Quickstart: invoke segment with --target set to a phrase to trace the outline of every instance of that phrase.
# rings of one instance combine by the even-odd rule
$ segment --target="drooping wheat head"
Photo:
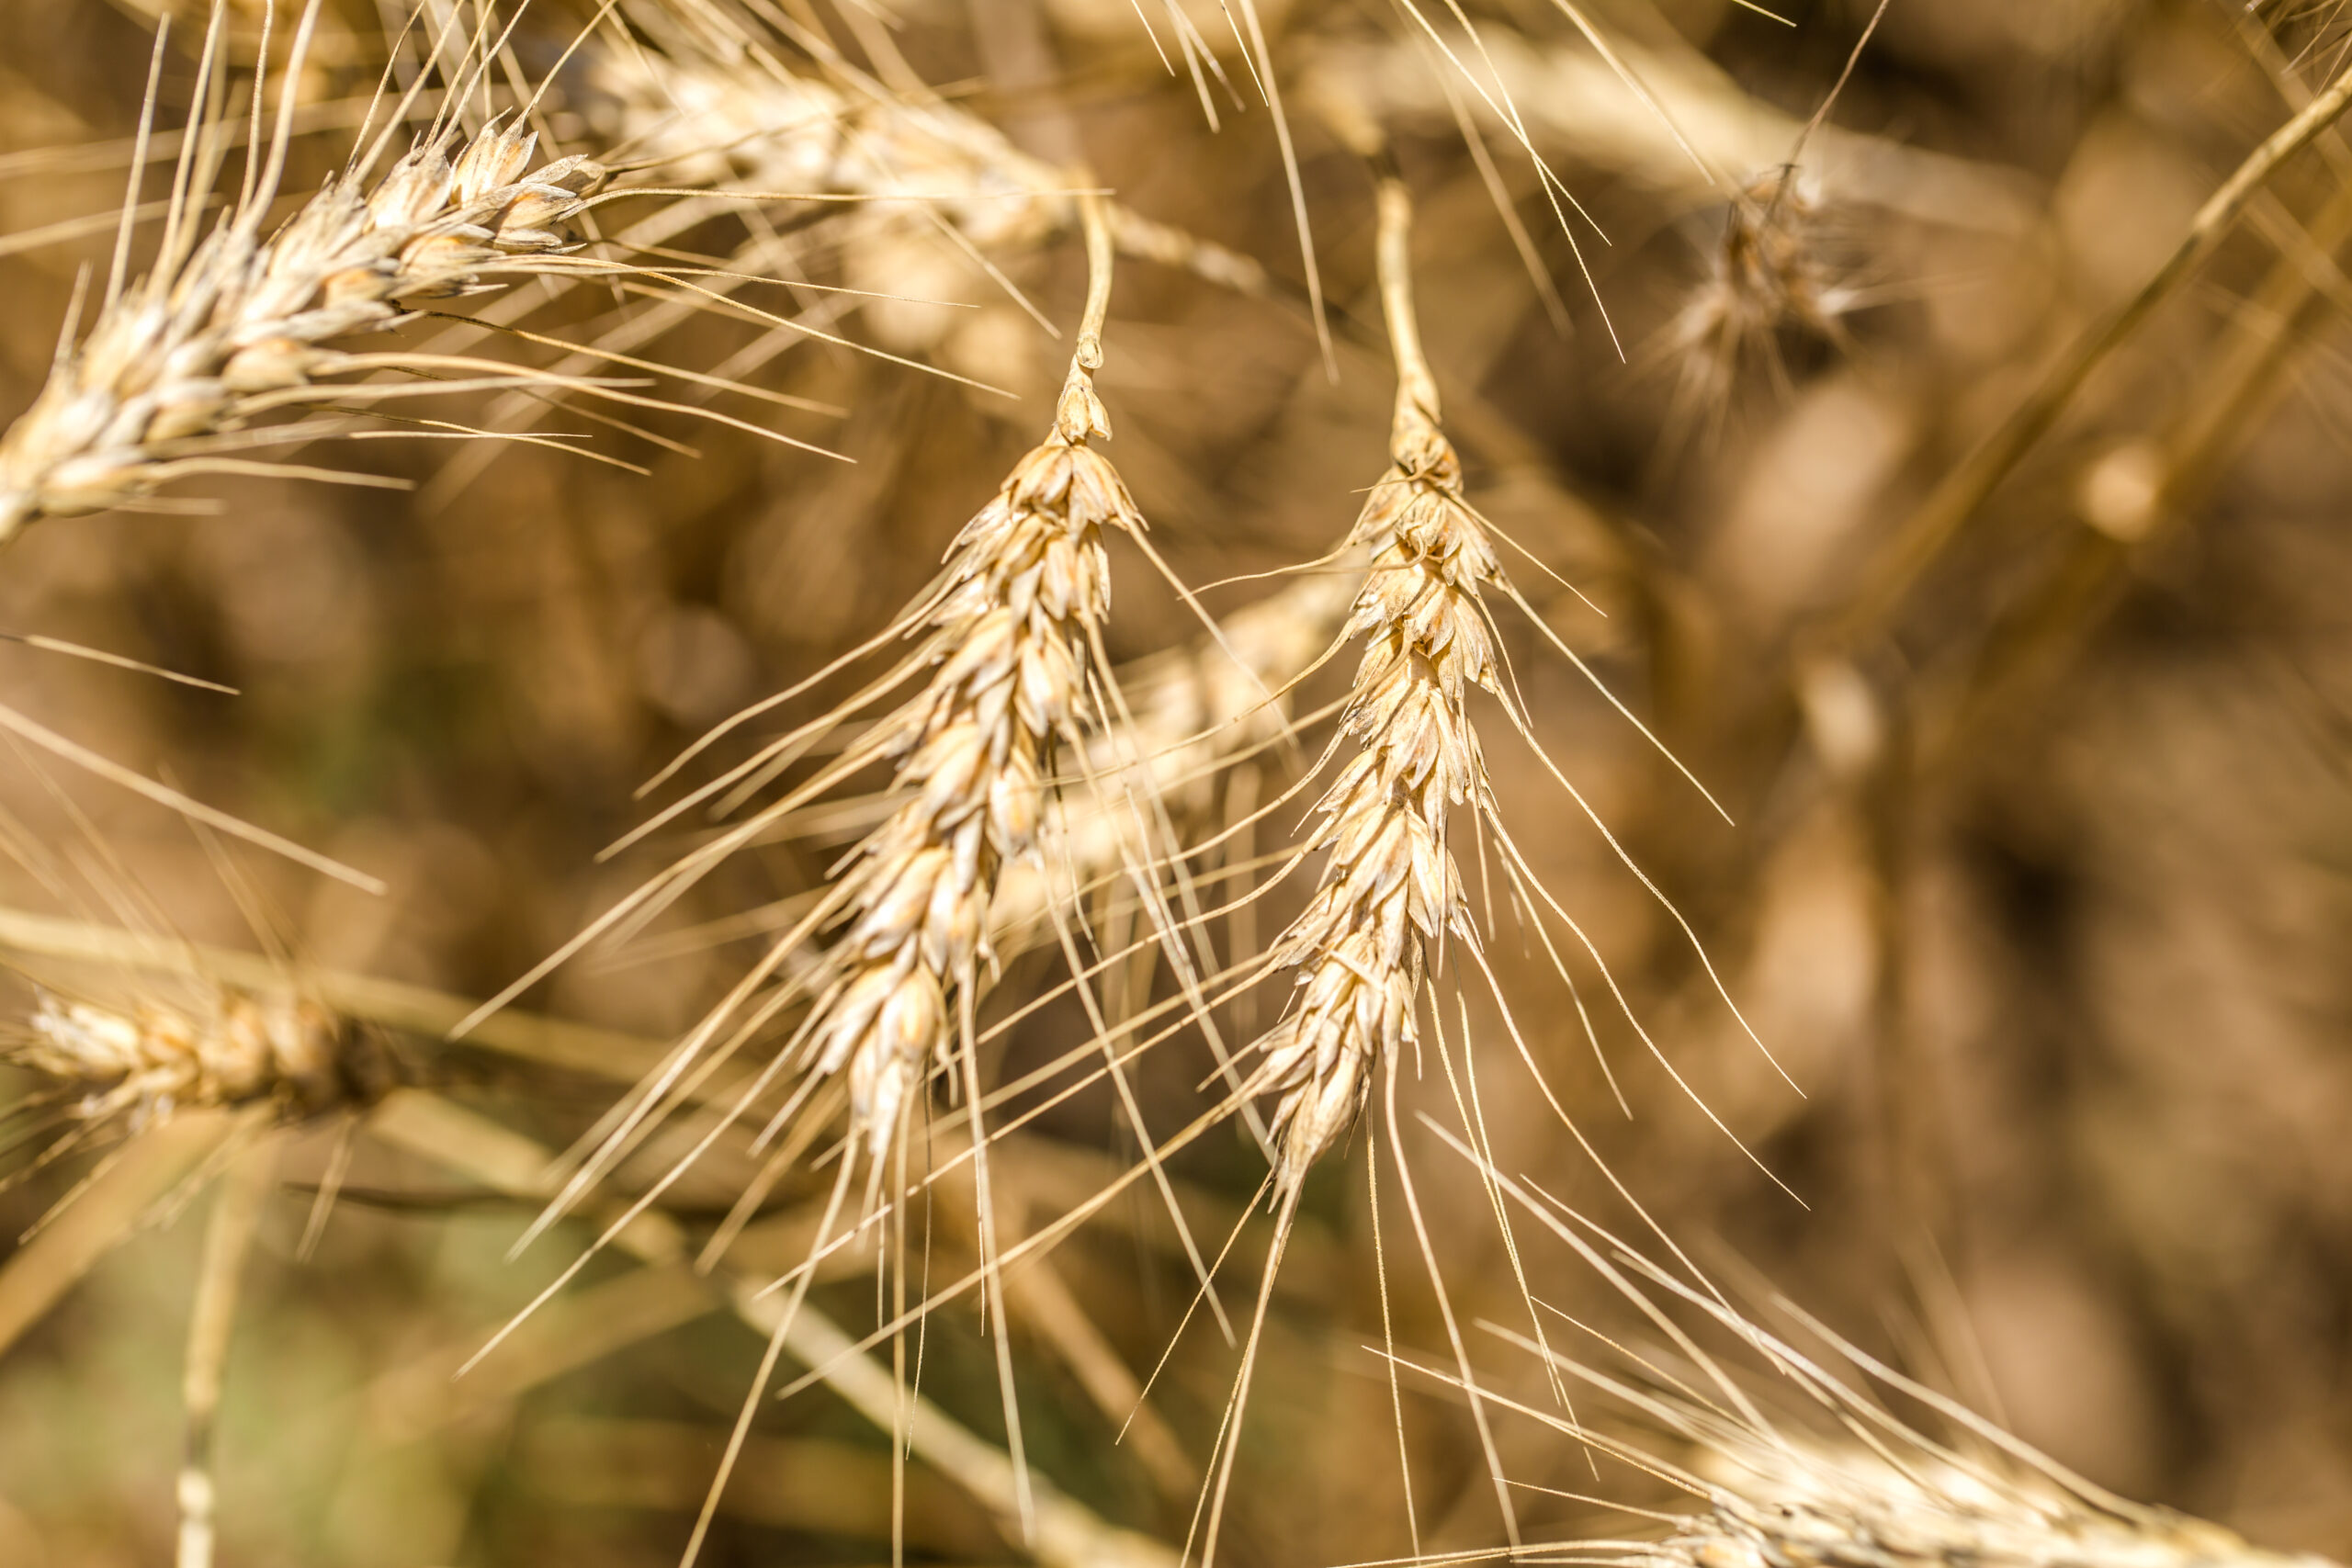
[[[2320,1568],[2325,1560],[2264,1551],[2223,1527],[2168,1510],[2142,1506],[2094,1491],[2088,1496],[2040,1474],[1931,1451],[1888,1451],[1859,1442],[1818,1442],[1786,1438],[1710,1457],[1699,1467],[1709,1486],[1707,1510],[1680,1519],[1674,1532],[1651,1550],[1623,1560],[1653,1568],[1770,1568],[1792,1562],[1883,1565],[1887,1568],[2049,1568],[2060,1562],[2109,1568]]]
[[[868,1221],[898,1212],[915,1114],[935,1079],[948,1079],[968,1115],[985,1293],[997,1322],[1004,1310],[981,1109],[977,1010],[996,967],[989,915],[1006,869],[1035,858],[1058,757],[1080,752],[1102,719],[1102,630],[1109,605],[1108,533],[1140,534],[1146,525],[1118,472],[1091,445],[1111,428],[1096,389],[1114,249],[1101,201],[1083,198],[1090,282],[1083,321],[1050,429],[955,538],[933,582],[860,651],[909,643],[889,672],[804,728],[770,743],[688,802],[780,771],[806,742],[895,697],[898,704],[814,775],[661,873],[534,973],[669,897],[814,800],[876,764],[888,768],[890,815],[849,852],[811,908],[696,1026],[616,1115],[542,1217],[542,1225],[565,1211],[787,1006],[805,1005],[799,1022],[698,1142],[605,1233],[599,1248],[650,1205],[776,1083],[792,1086],[755,1146],[784,1134],[763,1181],[808,1147],[838,1106],[846,1106],[845,1140],[808,1263],[786,1277],[791,1290],[741,1421],[756,1407],[820,1256],[842,1238],[835,1229],[855,1175],[863,1171]],[[997,1337],[1013,1465],[1028,1495],[1007,1347]],[[590,1248],[537,1301],[545,1302],[596,1249]],[[740,1424],[718,1484],[747,1428]]]
[[[149,273],[126,286],[118,268],[88,333],[61,352],[40,393],[0,438],[0,540],[40,517],[78,514],[135,503],[181,475],[254,468],[237,454],[289,435],[254,428],[262,415],[385,395],[381,389],[327,378],[401,366],[400,355],[353,352],[343,341],[399,326],[421,301],[448,299],[519,276],[571,270],[579,241],[570,226],[607,179],[605,165],[581,155],[533,164],[538,139],[521,117],[496,116],[471,133],[447,120],[432,124],[379,178],[369,172],[393,131],[388,129],[270,233],[263,226],[278,193],[293,107],[288,91],[265,164],[231,211],[199,240],[198,221],[230,133],[213,116],[185,138],[161,251]],[[513,378],[514,367],[481,362],[436,364],[435,371]],[[198,107],[220,65],[217,32],[203,53]],[[300,45],[288,81],[300,78]]]
[[[873,295],[904,295],[910,276],[923,278],[925,293],[961,295],[973,284],[1010,291],[988,257],[1031,254],[1081,228],[1080,204],[1063,170],[1018,148],[996,127],[949,101],[888,89],[834,54],[798,62],[687,6],[661,17],[660,48],[601,48],[588,51],[581,106],[616,144],[675,185],[811,198],[853,197],[828,222],[846,282]],[[1107,220],[1120,253],[1174,266],[1244,294],[1263,295],[1270,284],[1259,263],[1104,199]],[[868,301],[868,312],[897,347],[927,348],[941,330],[941,312],[919,303],[909,310],[886,298]],[[944,249],[963,252],[947,277],[925,255]]]
[[[959,1030],[949,1001],[968,1009],[991,964],[987,914],[1002,868],[1031,854],[1044,811],[1051,753],[1096,719],[1085,674],[1109,604],[1105,529],[1139,530],[1143,521],[1117,472],[1088,443],[1110,428],[1091,380],[1101,353],[1091,336],[1081,342],[1047,439],[1020,462],[992,502],[966,526],[948,558],[947,584],[922,619],[943,655],[925,689],[890,721],[882,749],[897,760],[896,786],[910,797],[859,850],[839,886],[847,929],[826,951],[827,979],[808,1049],[816,1074],[849,1073],[853,1124],[877,1157],[899,1131],[911,1097],[933,1072],[949,1068]]]
[[[1362,1113],[1375,1066],[1419,1043],[1416,1009],[1424,976],[1441,959],[1447,936],[1476,942],[1462,877],[1447,842],[1449,815],[1487,791],[1485,764],[1465,705],[1471,688],[1497,691],[1497,664],[1480,591],[1502,581],[1499,561],[1481,523],[1463,499],[1461,461],[1438,423],[1438,393],[1419,345],[1406,253],[1411,213],[1402,184],[1390,177],[1379,185],[1381,288],[1399,373],[1387,470],[1375,485],[1346,542],[1371,560],[1341,635],[1364,643],[1335,742],[1359,748],[1323,794],[1303,853],[1327,855],[1309,906],[1269,948],[1270,964],[1297,970],[1292,1010],[1261,1042],[1262,1087],[1276,1096],[1277,1188],[1288,1193]]]
[[[1495,1398],[1600,1459],[1623,1462],[1596,1474],[1645,1476],[1688,1501],[1631,1511],[1666,1526],[1655,1540],[1567,1539],[1527,1544],[1546,1560],[1626,1568],[2329,1568],[2325,1558],[2269,1552],[2215,1523],[2131,1501],[2083,1477],[1951,1396],[1889,1365],[1781,1298],[1775,1305],[1797,1328],[1790,1337],[1765,1326],[1682,1258],[1675,1269],[1644,1257],[1609,1231],[1456,1141],[1453,1150],[1593,1271],[1600,1294],[1618,1297],[1665,1339],[1645,1350],[1583,1317],[1560,1316],[1591,1337],[1595,1359],[1577,1357],[1490,1324],[1493,1336],[1600,1395],[1605,1409],[1578,1414]]]

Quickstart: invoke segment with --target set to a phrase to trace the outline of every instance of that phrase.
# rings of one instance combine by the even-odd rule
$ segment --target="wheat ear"
[[[1740,1443],[1706,1457],[1699,1468],[1708,1485],[1706,1510],[1682,1517],[1667,1540],[1624,1559],[1627,1568],[1758,1568],[1788,1562],[1869,1562],[1891,1568],[2048,1568],[2060,1562],[2109,1568],[2325,1568],[2325,1559],[2268,1551],[2211,1522],[2107,1496],[2084,1496],[2038,1475],[2027,1478],[1948,1453],[1894,1450],[1860,1442],[1815,1443],[1782,1437],[1772,1442]]]
[[[453,125],[435,125],[372,186],[365,180],[374,149],[311,196],[275,234],[261,232],[279,179],[302,52],[298,41],[265,173],[219,226],[198,243],[192,215],[220,154],[218,124],[185,138],[163,250],[151,274],[122,290],[118,271],[89,334],[60,355],[37,399],[0,438],[0,540],[38,518],[100,511],[140,500],[176,476],[251,467],[230,455],[255,444],[237,432],[263,412],[359,395],[352,385],[317,386],[323,375],[382,367],[381,358],[337,352],[334,341],[393,326],[410,314],[407,301],[448,298],[501,277],[560,268],[574,242],[564,227],[606,178],[604,165],[580,155],[532,166],[537,135],[501,116],[469,137]],[[208,39],[198,94],[218,66],[216,39]]]
[[[781,195],[843,195],[879,201],[884,220],[903,219],[909,204],[924,204],[957,244],[1035,250],[1085,223],[1064,170],[1023,152],[994,126],[952,103],[897,96],[835,56],[806,70],[741,41],[666,39],[662,52],[640,49],[597,50],[589,59],[590,82],[616,107],[615,127],[639,163],[657,163],[684,186],[752,186]],[[1263,268],[1252,259],[1143,216],[1107,197],[1102,205],[1114,246],[1122,254],[1163,264],[1245,294],[1264,296],[1272,288]],[[859,223],[847,247],[873,236],[874,221]]]
[[[974,1120],[975,1175],[987,1300],[1000,1326],[1005,1314],[980,1109],[977,1007],[995,968],[988,917],[1002,868],[1036,853],[1056,750],[1100,725],[1093,694],[1110,589],[1104,531],[1141,532],[1146,524],[1117,472],[1089,443],[1111,429],[1094,386],[1112,280],[1114,243],[1101,200],[1082,197],[1090,281],[1082,323],[1051,429],[951,543],[944,570],[885,635],[914,637],[919,646],[866,699],[928,671],[922,688],[816,779],[667,872],[592,927],[584,942],[763,831],[810,795],[873,761],[890,760],[897,809],[852,852],[819,902],[676,1049],[551,1202],[534,1231],[553,1222],[693,1086],[689,1069],[724,1058],[794,998],[811,997],[808,1016],[726,1115],[629,1210],[623,1224],[649,1208],[776,1077],[791,1072],[800,1080],[761,1141],[833,1099],[817,1091],[846,1080],[850,1136],[811,1255],[829,1246],[861,1156],[866,1168],[866,1207],[872,1211],[893,1168],[892,1202],[903,1186],[910,1112],[934,1075],[950,1077],[967,1099]],[[789,1292],[685,1558],[694,1559],[812,1275],[788,1276]],[[1000,1328],[997,1356],[1024,1536],[1033,1522],[1007,1341]],[[789,963],[799,966],[779,993],[752,1006],[754,993]],[[578,1271],[593,1247],[533,1303],[533,1309]],[[818,953],[806,950],[826,929],[838,934]]]
[[[1278,1099],[1274,1115],[1277,1190],[1289,1192],[1355,1122],[1370,1092],[1374,1066],[1418,1042],[1416,1001],[1425,974],[1441,961],[1446,932],[1475,944],[1476,934],[1447,834],[1450,810],[1486,795],[1486,766],[1464,702],[1471,686],[1497,691],[1497,665],[1480,589],[1503,582],[1496,550],[1463,496],[1461,462],[1439,424],[1439,393],[1419,344],[1409,276],[1410,202],[1401,181],[1385,176],[1378,185],[1380,289],[1399,378],[1390,435],[1390,467],[1374,488],[1346,543],[1371,563],[1342,634],[1364,643],[1335,745],[1351,738],[1360,747],[1322,796],[1303,853],[1329,853],[1309,905],[1271,947],[1269,963],[1299,970],[1292,1011],[1258,1043],[1265,1057],[1258,1081]]]
[[[1563,1438],[1686,1495],[1690,1506],[1668,1511],[1630,1508],[1668,1526],[1660,1539],[1527,1541],[1529,1557],[1600,1568],[2332,1568],[2325,1558],[2266,1551],[2221,1526],[2128,1500],[2075,1472],[1949,1395],[1903,1374],[1779,1296],[1774,1307],[1803,1332],[1804,1343],[1776,1334],[1742,1313],[1690,1265],[1671,1269],[1432,1123],[1438,1137],[1535,1225],[1549,1233],[1651,1325],[1671,1349],[1640,1350],[1600,1329],[1567,1319],[1603,1348],[1604,1362],[1572,1356],[1493,1323],[1483,1325],[1496,1337],[1608,1399],[1618,1419],[1591,1425],[1408,1360],[1399,1363],[1540,1423]],[[1704,1346],[1682,1312],[1727,1337],[1766,1378]],[[1925,1413],[1933,1435],[1894,1413],[1897,1408]]]
[[[101,1122],[125,1113],[141,1123],[161,1120],[178,1109],[227,1108],[269,1101],[288,1119],[301,1119],[378,1099],[394,1082],[394,1065],[375,1037],[316,1004],[284,992],[259,994],[217,985],[200,1005],[184,1009],[146,1002],[129,1011],[41,991],[25,1039],[5,1050],[10,1058],[81,1094],[77,1119]]]
[[[1218,1438],[1217,1463],[1194,1515],[1204,1568],[1213,1568],[1271,1297],[1307,1173],[1361,1118],[1378,1066],[1393,1069],[1406,1047],[1419,1047],[1418,1004],[1425,978],[1441,965],[1447,933],[1475,948],[1478,938],[1446,833],[1453,807],[1486,800],[1486,769],[1464,704],[1471,685],[1498,692],[1497,664],[1479,590],[1503,581],[1493,546],[1462,497],[1460,460],[1439,425],[1439,394],[1419,340],[1409,273],[1412,201],[1376,138],[1363,145],[1377,170],[1376,271],[1398,379],[1389,441],[1390,467],[1374,486],[1340,551],[1370,562],[1340,635],[1365,646],[1320,772],[1351,739],[1358,748],[1317,803],[1315,825],[1291,863],[1326,854],[1319,882],[1306,908],[1268,949],[1263,970],[1297,969],[1293,1003],[1282,1021],[1255,1043],[1263,1057],[1249,1088],[1277,1096],[1272,1131],[1274,1225],[1251,1324]]]
[[[1048,437],[1017,464],[994,500],[966,526],[951,550],[945,582],[925,616],[941,658],[926,688],[890,722],[887,750],[899,756],[894,786],[910,797],[860,849],[840,886],[847,930],[824,956],[830,975],[808,1042],[815,1073],[849,1072],[853,1124],[877,1160],[890,1145],[914,1094],[934,1069],[952,1070],[958,1028],[950,1016],[950,996],[968,1009],[992,963],[987,919],[1001,869],[1032,854],[1046,807],[1047,767],[1058,744],[1078,742],[1092,716],[1089,673],[1110,600],[1104,530],[1141,531],[1145,524],[1118,473],[1088,443],[1110,428],[1092,385],[1110,276],[1108,257],[1099,254],[1085,321]],[[1090,231],[1090,250],[1107,253],[1107,233],[1098,221]]]

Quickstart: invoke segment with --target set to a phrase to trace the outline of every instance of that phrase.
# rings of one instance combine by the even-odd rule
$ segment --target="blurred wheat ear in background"
[[[2335,0],[1563,0],[1552,6],[1254,0],[12,0],[0,101],[0,1565],[1036,1563],[1063,1568],[1538,1562],[1648,1568],[2271,1568],[2352,1560],[2352,830],[2346,256],[2352,241],[2352,11]]]

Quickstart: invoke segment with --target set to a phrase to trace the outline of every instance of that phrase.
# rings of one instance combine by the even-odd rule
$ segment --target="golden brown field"
[[[1039,1563],[1053,1568],[1537,1562],[1646,1568],[2235,1568],[2352,1552],[2352,403],[2341,323],[2352,302],[2352,14],[2334,0],[4,0],[0,134],[0,1566]]]

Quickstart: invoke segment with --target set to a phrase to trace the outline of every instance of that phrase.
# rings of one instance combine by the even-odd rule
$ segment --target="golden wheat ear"
[[[1853,228],[1829,200],[1819,174],[1803,163],[1807,144],[1828,118],[1885,14],[1883,2],[1875,8],[1853,45],[1843,69],[1779,163],[1729,190],[1720,234],[1709,253],[1704,275],[1645,356],[1678,366],[1679,375],[1664,451],[1669,452],[1690,432],[1719,438],[1733,394],[1745,372],[1760,366],[1778,392],[1790,389],[1783,344],[1801,341],[1849,347],[1847,317],[1874,298],[1857,273]]]
[[[1771,1316],[1793,1325],[1786,1335],[1763,1325],[1688,1269],[1669,1269],[1543,1190],[1505,1173],[1482,1153],[1434,1128],[1453,1150],[1592,1270],[1602,1289],[1647,1322],[1646,1345],[1544,1304],[1593,1347],[1576,1356],[1490,1325],[1494,1338],[1596,1394],[1605,1408],[1579,1420],[1487,1388],[1486,1398],[1610,1465],[1599,1473],[1626,1491],[1611,1496],[1521,1484],[1653,1522],[1646,1539],[1568,1538],[1527,1543],[1528,1552],[1597,1568],[1763,1568],[1797,1562],[1901,1564],[1907,1568],[2330,1568],[2325,1558],[2272,1552],[2218,1525],[2128,1500],[2086,1479],[1944,1393],[1892,1367],[1776,1294]],[[1398,1363],[1450,1386],[1466,1386],[1457,1375],[1400,1359]]]
[[[1247,1088],[1273,1097],[1272,1186],[1277,1209],[1253,1320],[1218,1438],[1219,1460],[1195,1516],[1204,1568],[1213,1568],[1272,1285],[1308,1171],[1341,1143],[1362,1116],[1376,1077],[1421,1055],[1420,996],[1450,938],[1473,946],[1480,940],[1447,836],[1453,810],[1485,795],[1485,766],[1465,701],[1472,687],[1499,690],[1480,584],[1499,578],[1499,564],[1476,516],[1460,502],[1461,464],[1438,423],[1439,394],[1420,345],[1410,274],[1411,198],[1385,158],[1378,162],[1377,274],[1398,378],[1389,439],[1390,467],[1373,489],[1341,551],[1369,563],[1340,635],[1364,645],[1334,739],[1317,770],[1338,769],[1316,806],[1316,822],[1284,870],[1324,857],[1317,885],[1305,909],[1270,946],[1261,973],[1295,972],[1294,993],[1282,1020],[1252,1045],[1261,1057]]]
[[[417,130],[412,148],[378,172],[393,140],[426,96],[427,74],[418,74],[370,139],[364,126],[348,164],[277,221],[305,52],[319,9],[314,0],[296,34],[266,146],[261,141],[264,82],[254,83],[254,119],[249,131],[224,112],[226,63],[220,12],[199,52],[194,116],[171,170],[159,248],[144,276],[130,278],[130,238],[149,153],[142,129],[112,267],[86,333],[70,322],[46,383],[0,439],[0,540],[40,519],[147,504],[173,480],[199,474],[278,473],[352,483],[396,482],[254,456],[265,448],[352,433],[401,402],[506,389],[638,408],[676,406],[632,390],[643,378],[558,375],[473,355],[360,342],[428,316],[428,303],[501,289],[521,279],[628,278],[645,269],[585,254],[588,215],[601,199],[616,199],[605,164],[585,154],[543,157],[529,112],[496,112],[469,129],[453,112],[482,90],[498,39],[485,29],[449,52],[438,112]],[[244,184],[209,231],[199,221],[241,131],[248,144]],[[445,419],[396,418],[390,428],[442,437],[477,434]]]
[[[1103,203],[1082,196],[1090,282],[1083,320],[1050,430],[952,543],[943,572],[864,652],[901,637],[913,645],[883,677],[817,724],[820,730],[903,696],[812,776],[680,862],[602,919],[582,941],[631,920],[872,764],[888,765],[888,818],[849,852],[821,896],[612,1119],[542,1216],[542,1226],[564,1212],[790,1006],[807,1007],[772,1058],[723,1103],[706,1133],[595,1245],[607,1246],[777,1085],[789,1086],[754,1150],[780,1135],[797,1156],[811,1147],[815,1119],[846,1108],[847,1132],[810,1254],[811,1264],[851,1239],[840,1227],[861,1171],[865,1197],[855,1232],[885,1221],[903,1200],[905,1152],[936,1082],[964,1100],[985,1300],[993,1320],[1015,1476],[1026,1477],[1012,1379],[980,1070],[978,1005],[998,967],[990,916],[1007,870],[1037,858],[1059,757],[1079,755],[1102,724],[1102,627],[1109,610],[1108,536],[1141,534],[1144,520],[1116,471],[1091,444],[1109,434],[1109,416],[1094,389],[1113,274],[1114,237]],[[796,731],[720,781],[727,786],[793,754],[804,739]],[[776,1336],[787,1332],[814,1273],[806,1265],[776,1282],[788,1290]],[[752,1397],[759,1398],[783,1341],[776,1337]]]

